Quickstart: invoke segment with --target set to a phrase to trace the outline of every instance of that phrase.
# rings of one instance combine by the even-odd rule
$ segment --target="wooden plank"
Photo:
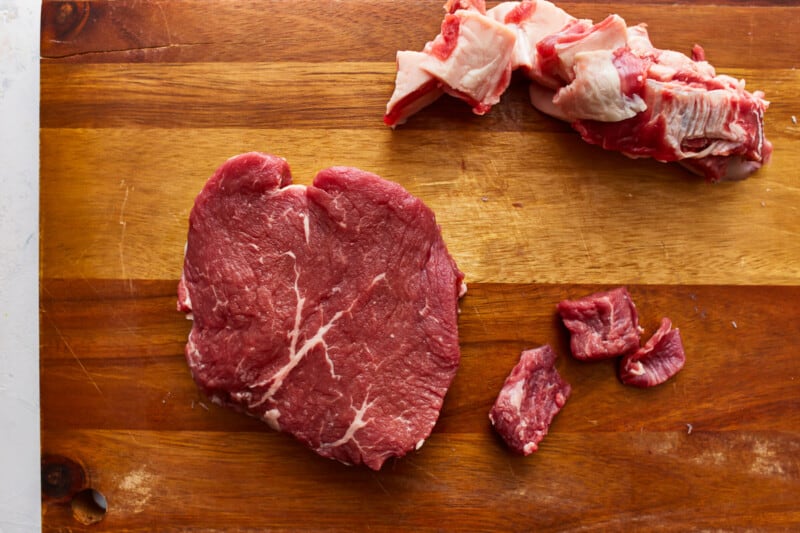
[[[41,126],[45,128],[238,128],[242,127],[298,129],[319,128],[388,130],[381,119],[394,86],[394,63],[359,61],[317,63],[276,62],[272,63],[94,64],[42,64],[41,103]],[[527,94],[528,81],[516,79],[499,104],[483,117],[474,116],[465,104],[450,97],[442,98],[397,130],[436,130],[445,135],[479,133],[489,131],[571,131],[567,125],[543,116],[531,107]],[[745,80],[751,90],[763,90],[774,103],[768,112],[768,129],[798,133],[797,126],[786,120],[798,110],[786,108],[786,104],[798,98],[800,72],[784,68],[762,68],[729,68],[724,73]]]
[[[566,431],[603,432],[646,430],[674,431],[691,422],[699,431],[776,429],[800,432],[800,401],[795,350],[782,339],[800,335],[800,323],[787,324],[783,317],[800,315],[800,287],[629,286],[647,331],[654,332],[662,316],[669,316],[681,331],[688,357],[686,367],[669,385],[645,391],[623,386],[617,379],[613,360],[598,364],[584,364],[569,357],[568,336],[555,314],[556,302],[608,288],[596,285],[553,285],[475,284],[462,301],[459,325],[463,364],[447,398],[437,431],[448,433],[483,433],[488,430],[487,413],[507,374],[522,350],[550,343],[560,355],[559,369],[573,388],[573,396],[561,416]],[[42,316],[42,408],[49,416],[42,422],[47,429],[91,428],[106,429],[254,431],[261,423],[216,407],[197,392],[182,355],[189,325],[175,309],[175,281],[135,282],[92,280],[46,280],[43,285]],[[742,394],[752,382],[760,384],[758,389]]]
[[[773,162],[752,179],[739,183],[711,186],[675,167],[651,161],[634,161],[587,145],[572,135],[525,133],[473,132],[463,144],[436,132],[338,130],[334,136],[325,130],[182,130],[179,136],[170,129],[120,129],[82,130],[42,129],[42,149],[48,156],[42,163],[42,273],[47,278],[177,279],[180,274],[189,211],[194,197],[215,168],[234,153],[262,149],[287,157],[298,183],[308,184],[319,169],[336,164],[357,166],[402,184],[434,209],[450,250],[470,282],[799,284],[800,280],[800,213],[800,140],[787,133],[773,137],[779,144]]]
[[[441,0],[418,2],[389,2],[378,0],[364,0],[356,2],[283,1],[207,2],[199,0],[181,0],[164,3],[151,0],[142,2],[45,2],[43,12],[42,55],[45,59],[74,62],[148,62],[187,63],[191,62],[358,61],[393,62],[396,50],[419,50],[438,33],[443,14]],[[618,13],[630,24],[647,23],[655,46],[688,53],[696,42],[705,47],[710,61],[719,67],[772,68],[781,66],[795,57],[796,44],[789,23],[800,18],[797,2],[776,1],[748,2],[673,2],[665,0],[645,2],[592,3],[558,2],[559,6],[575,16],[599,21],[610,13]]]
[[[563,424],[559,420],[535,457],[512,457],[492,434],[436,435],[418,452],[390,464],[381,472],[346,467],[299,449],[281,434],[211,432],[70,430],[44,431],[44,442],[60,444],[57,451],[85,465],[90,485],[103,493],[109,502],[107,517],[92,530],[291,529],[350,531],[357,529],[398,530],[447,530],[558,531],[587,528],[677,531],[700,527],[734,529],[757,520],[760,528],[784,528],[800,520],[795,504],[798,491],[798,433],[785,431],[729,432],[643,431],[583,434],[559,431]],[[50,506],[44,524],[70,523],[66,507]]]

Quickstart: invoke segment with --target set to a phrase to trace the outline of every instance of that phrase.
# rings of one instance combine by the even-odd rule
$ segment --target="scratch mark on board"
[[[121,276],[123,280],[127,280],[129,292],[133,294],[133,287],[131,278],[127,275],[124,254],[124,246],[127,224],[124,217],[124,214],[129,195],[132,188],[127,185],[124,179],[120,183],[120,187],[125,187],[125,191],[120,210],[119,219],[119,223],[121,227],[121,232],[119,244],[119,254],[121,270]]]
[[[417,464],[408,458],[405,458],[405,463],[410,465],[414,468],[420,471],[432,479],[438,482],[442,482],[440,478],[428,469],[421,466]]]
[[[164,23],[165,28],[167,35],[167,39],[168,45],[173,45],[172,41],[170,28],[168,19],[164,11],[163,6],[161,2],[157,2],[156,5],[159,10]]]
[[[473,305],[473,307],[474,311],[478,318],[484,332],[488,334],[488,328],[486,327],[486,323],[477,306]]]
[[[391,495],[381,481],[379,476],[374,473],[373,472],[372,476],[375,481],[380,488],[387,496],[391,496]]]
[[[583,249],[586,255],[587,260],[591,263],[592,260],[591,255],[582,227],[579,226],[579,234]]]
[[[59,338],[63,343],[69,352],[71,354],[91,383],[101,396],[105,397],[104,394],[94,379],[88,371],[59,328],[50,318],[49,321],[56,332]]]

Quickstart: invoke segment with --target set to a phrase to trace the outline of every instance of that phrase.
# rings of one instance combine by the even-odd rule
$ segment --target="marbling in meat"
[[[563,300],[556,306],[564,324],[571,334],[570,345],[572,355],[577,359],[586,361],[612,358],[638,350],[642,330],[639,325],[637,310],[626,288],[620,287],[613,290],[595,293],[575,300]]]
[[[507,377],[489,415],[490,420],[495,429],[511,449],[524,455],[529,455],[538,449],[538,445],[546,435],[553,419],[565,404],[571,393],[571,386],[562,379],[555,366],[556,354],[548,344],[535,349],[523,351],[518,362]]]
[[[655,386],[664,382],[676,374],[683,368],[685,361],[685,355],[680,333],[677,328],[673,329],[671,321],[667,318],[663,318],[660,327],[650,339],[638,350],[624,356],[621,361],[619,371],[621,381],[626,384],[643,388]]]
[[[292,184],[288,164],[282,158],[253,152],[231,158],[214,173],[196,199],[191,215],[183,271],[178,290],[178,308],[194,320],[184,352],[197,385],[216,403],[245,412],[294,437],[324,457],[377,469],[390,457],[399,457],[422,445],[437,421],[444,397],[459,365],[457,302],[465,290],[463,276],[446,249],[432,211],[397,184],[356,168],[336,167],[320,171],[310,186]]]

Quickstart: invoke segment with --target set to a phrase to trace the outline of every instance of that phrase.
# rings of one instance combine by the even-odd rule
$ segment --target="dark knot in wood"
[[[71,41],[83,30],[90,17],[91,11],[90,2],[54,2],[43,4],[42,22],[43,26],[43,35],[54,41]]]

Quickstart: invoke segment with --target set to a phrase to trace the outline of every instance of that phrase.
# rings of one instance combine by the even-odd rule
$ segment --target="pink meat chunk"
[[[524,0],[520,2],[503,2],[487,11],[487,15],[504,24],[516,32],[516,41],[512,58],[512,69],[521,69],[528,73],[536,69],[536,44],[549,35],[557,32],[576,19],[547,0]]]
[[[447,0],[443,7],[446,13],[452,14],[459,10],[472,10],[485,15],[487,11],[486,9],[485,0]]]
[[[563,30],[548,36],[537,43],[538,69],[532,73],[532,78],[540,84],[556,89],[573,80],[575,76],[574,67],[576,56],[583,52],[602,50],[612,51],[625,46],[627,41],[627,30],[624,20],[616,15],[611,15],[599,23],[593,24],[588,20],[578,20],[566,26]]]
[[[397,70],[395,89],[387,105],[383,123],[391,127],[405,123],[407,118],[437,100],[444,92],[439,81],[427,72],[421,69],[420,65],[427,57],[426,53],[411,51],[399,51],[396,56]]]
[[[604,122],[616,122],[634,117],[648,107],[640,94],[644,85],[636,81],[644,79],[646,64],[631,54],[624,47],[616,50],[596,50],[578,53],[574,58],[572,67],[574,76],[572,82],[558,90],[551,101],[560,110],[559,115],[570,121],[581,120],[594,120]]]
[[[714,82],[701,86],[676,81],[664,82],[648,79],[644,91],[644,100],[648,108],[630,119],[617,122],[603,122],[588,120],[577,121],[572,125],[586,142],[621,152],[630,157],[651,157],[665,163],[710,157],[741,157],[759,167],[770,157],[771,145],[764,139],[763,116],[768,105],[760,93],[750,93],[744,89],[744,83],[730,84],[715,78]],[[715,166],[701,167],[697,170],[704,172],[710,181],[717,181],[725,177],[715,172]]]
[[[538,450],[538,444],[546,435],[553,419],[565,404],[571,392],[571,386],[563,380],[555,367],[556,355],[548,344],[536,349],[523,351],[519,361],[508,376],[489,414],[489,418],[495,429],[511,449],[524,455],[528,455]]]
[[[672,322],[667,318],[663,318],[660,327],[644,346],[638,350],[623,357],[619,371],[620,379],[625,384],[643,388],[659,385],[678,373],[683,367],[686,360],[679,329],[672,329]]]
[[[516,38],[514,32],[504,25],[474,10],[461,10],[445,16],[440,33],[426,48],[428,56],[419,67],[440,81],[444,91],[467,102],[476,114],[483,115],[495,104],[499,101],[511,80],[511,61]]]
[[[575,300],[565,300],[559,303],[557,308],[564,324],[571,333],[570,345],[572,354],[575,358],[583,361],[607,359],[626,354],[638,349],[642,330],[639,326],[636,308],[626,288],[621,287],[605,292],[600,292]]]
[[[698,45],[693,46],[691,58],[677,51],[656,49],[651,43],[645,24],[627,27],[621,17],[612,16],[592,26],[589,21],[579,20],[540,41],[537,46],[537,66],[530,75],[538,84],[530,88],[531,104],[542,112],[571,123],[585,141],[633,158],[650,157],[663,162],[679,162],[686,168],[712,181],[743,179],[768,162],[773,146],[764,138],[763,117],[769,104],[760,91],[752,93],[745,90],[743,81],[717,74],[705,58],[705,51]]]

